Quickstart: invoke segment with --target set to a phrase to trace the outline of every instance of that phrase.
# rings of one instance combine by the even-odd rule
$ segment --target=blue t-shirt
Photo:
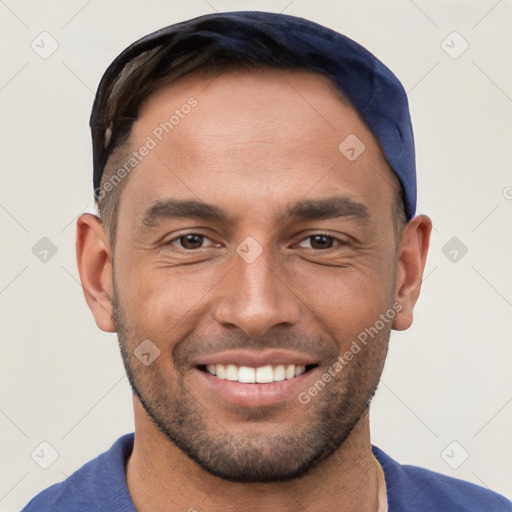
[[[373,445],[373,452],[383,468],[386,483],[389,512],[512,512],[512,503],[502,496],[487,489],[468,482],[439,474],[419,467],[399,464]],[[109,450],[86,464],[64,481],[46,489],[31,500],[21,512],[136,512],[128,491],[125,475],[125,464],[133,448],[134,434],[127,434],[117,440]]]

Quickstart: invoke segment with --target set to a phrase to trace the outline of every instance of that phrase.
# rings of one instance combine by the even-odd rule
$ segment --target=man
[[[415,215],[416,189],[413,136],[405,92],[396,77],[368,51],[340,34],[300,18],[269,13],[239,12],[205,16],[160,30],[131,45],[111,64],[100,83],[91,116],[95,193],[101,217],[84,213],[77,222],[77,262],[86,299],[100,329],[118,334],[122,356],[134,394],[135,434],[121,437],[110,450],[32,500],[24,510],[81,511],[293,511],[510,511],[510,501],[486,489],[416,467],[399,465],[370,442],[369,405],[383,369],[391,329],[407,330],[419,295],[432,224],[426,215]]]

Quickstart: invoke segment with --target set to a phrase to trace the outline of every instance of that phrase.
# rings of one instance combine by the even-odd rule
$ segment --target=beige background
[[[484,485],[512,497],[512,387],[511,383],[512,281],[512,184],[511,161],[512,120],[512,0],[452,1],[228,1],[33,1],[0,0],[0,69],[1,153],[0,221],[2,234],[0,288],[1,335],[0,412],[0,512],[18,511],[36,492],[61,479],[110,446],[117,437],[133,429],[130,391],[120,359],[116,337],[98,330],[82,296],[74,255],[74,225],[77,214],[92,208],[92,173],[88,119],[96,86],[107,65],[125,46],[146,33],[175,22],[217,10],[251,9],[277,11],[302,16],[329,26],[357,40],[384,61],[402,81],[409,95],[417,145],[419,194],[418,212],[430,215],[435,226],[423,286],[412,329],[394,334],[385,371],[372,408],[373,442],[400,462],[415,464]],[[48,469],[41,469],[29,455],[45,440],[60,454]],[[56,51],[44,60],[30,46],[44,30],[59,43]],[[49,238],[59,251],[44,264],[31,249],[43,237]],[[443,252],[443,246],[456,236],[469,250],[454,263]],[[461,461],[466,450],[470,457],[457,469],[450,468]],[[450,57],[462,50],[465,40],[470,46],[457,58]]]

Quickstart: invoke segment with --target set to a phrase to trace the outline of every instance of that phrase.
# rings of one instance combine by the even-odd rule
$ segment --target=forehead
[[[201,72],[196,72],[156,91],[143,104],[129,138],[129,151],[136,151],[150,141],[152,148],[137,164],[122,195],[131,197],[129,201],[121,200],[121,209],[142,212],[147,205],[163,197],[199,198],[210,203],[223,202],[230,205],[259,204],[266,213],[274,205],[281,212],[283,205],[305,197],[317,198],[335,192],[348,196],[378,211],[388,209],[398,182],[388,165],[377,142],[357,113],[340,95],[328,79],[318,74],[305,71],[260,69],[252,71],[234,70],[217,75]]]

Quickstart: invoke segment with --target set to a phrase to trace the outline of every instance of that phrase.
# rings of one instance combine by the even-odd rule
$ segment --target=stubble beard
[[[113,313],[123,361],[132,390],[153,422],[167,439],[207,472],[229,482],[250,483],[266,483],[287,481],[302,477],[341,447],[361,417],[367,410],[377,388],[386,355],[390,329],[385,329],[365,348],[305,406],[298,400],[291,405],[303,415],[300,422],[287,429],[279,425],[272,430],[263,432],[252,422],[247,422],[247,429],[233,433],[227,426],[213,420],[208,412],[194,397],[187,388],[183,371],[178,373],[177,383],[170,382],[169,375],[157,360],[147,368],[134,356],[133,351],[142,339],[131,328],[117,299],[112,301]],[[337,354],[330,363],[326,363],[324,371],[335,365]]]

